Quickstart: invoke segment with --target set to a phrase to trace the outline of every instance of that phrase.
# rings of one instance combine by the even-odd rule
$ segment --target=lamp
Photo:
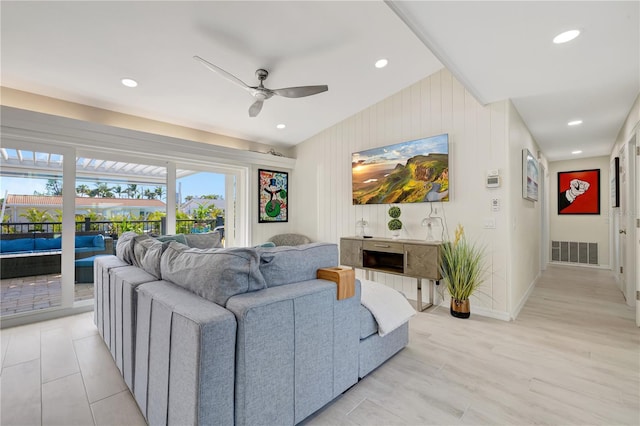
[[[364,237],[368,232],[368,221],[367,221],[362,218],[356,222],[356,236],[360,236]]]

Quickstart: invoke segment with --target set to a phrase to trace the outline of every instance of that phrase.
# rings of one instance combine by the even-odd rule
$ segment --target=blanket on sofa
[[[361,284],[361,304],[365,306],[372,314],[378,324],[378,332],[380,336],[384,336],[407,322],[410,318],[416,314],[415,310],[407,300],[403,294],[392,288],[376,282],[367,280],[360,280]]]

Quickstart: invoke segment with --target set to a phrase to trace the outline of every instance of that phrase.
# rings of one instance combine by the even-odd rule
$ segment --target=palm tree
[[[128,188],[124,191],[127,193],[129,199],[130,198],[137,198],[138,192],[137,184],[128,184],[127,187]]]
[[[48,222],[52,220],[52,216],[48,212],[47,210],[39,210],[35,208],[28,208],[25,212],[20,214],[20,216],[26,218],[28,222],[35,224],[33,230],[38,231],[42,231],[43,227],[41,223]]]
[[[118,185],[112,188],[112,189],[118,196],[118,198],[121,198],[123,193],[124,192],[125,192],[121,186],[122,185]]]
[[[89,196],[89,195],[91,192],[90,188],[85,184],[81,184],[76,187],[76,194],[81,197],[85,196]]]
[[[158,199],[162,199],[165,194],[164,188],[161,186],[156,186],[154,190],[155,193]]]
[[[114,194],[111,192],[112,188],[111,188],[105,183],[100,182],[96,182],[95,187],[96,188],[92,191],[95,195],[93,196],[104,198],[114,198]]]
[[[144,196],[148,199],[155,199],[156,195],[156,192],[149,189],[145,189],[144,192]]]

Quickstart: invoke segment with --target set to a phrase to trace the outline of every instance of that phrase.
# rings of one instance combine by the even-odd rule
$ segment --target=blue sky
[[[410,141],[354,153],[352,158],[354,163],[355,162],[364,160],[364,164],[370,164],[402,161],[406,160],[416,155],[425,155],[428,153],[448,153],[448,134],[441,135]]]
[[[182,183],[182,197],[190,195],[194,196],[216,194],[224,197],[225,185],[225,175],[206,172],[199,172],[199,173],[177,180]],[[33,195],[35,191],[40,192],[44,192],[47,179],[14,178],[12,177],[0,177],[0,198],[4,198],[6,190],[9,194],[26,195]],[[76,186],[83,183],[87,185],[91,188],[95,187],[95,182],[85,182],[77,181]],[[127,184],[120,184],[124,187]]]

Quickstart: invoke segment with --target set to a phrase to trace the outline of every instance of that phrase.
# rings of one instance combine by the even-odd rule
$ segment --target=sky
[[[224,199],[225,185],[225,175],[206,172],[199,172],[199,173],[180,179],[176,182],[182,183],[182,196],[183,198],[189,195],[195,196],[215,194],[222,196]],[[35,191],[44,193],[47,179],[16,178],[2,176],[0,179],[0,198],[5,198],[5,190],[8,194],[21,195],[33,195]],[[95,188],[95,182],[85,182],[77,181],[76,186],[83,183],[91,188]],[[118,183],[123,187],[127,185]]]
[[[416,155],[425,155],[429,153],[448,153],[448,134],[443,134],[436,136],[430,137],[372,149],[364,151],[353,153],[352,158],[352,162],[364,161],[365,164],[386,163],[392,162],[404,161]]]

